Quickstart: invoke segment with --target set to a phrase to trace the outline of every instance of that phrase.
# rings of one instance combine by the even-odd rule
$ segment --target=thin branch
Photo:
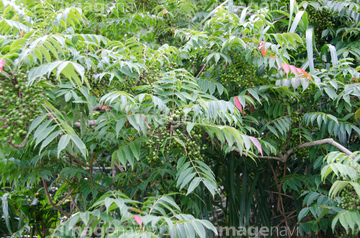
[[[92,175],[93,173],[93,164],[94,152],[92,152],[90,160],[90,167],[89,165],[90,172],[90,178],[93,179]]]
[[[117,172],[116,167],[114,162],[114,165],[112,167],[112,179],[114,182]],[[111,190],[114,190],[115,187],[114,184],[111,186]]]
[[[71,193],[70,194],[71,201],[78,211],[81,212],[80,208],[79,208],[74,199]],[[68,187],[70,191],[70,184]]]
[[[67,151],[66,150],[66,154],[74,160],[83,165],[87,167],[88,165],[84,162],[78,159]]]
[[[202,73],[206,67],[208,63],[209,62],[205,63],[203,67],[202,67],[200,71],[196,77],[197,78],[199,78]]]
[[[49,194],[48,189],[46,182],[44,178],[42,178],[43,185],[45,192],[47,198],[49,203],[51,203],[49,204],[60,212],[64,214],[67,218],[71,218],[70,217],[68,214],[67,215],[65,211],[58,206],[53,203]]]
[[[288,16],[284,15],[280,17],[274,19],[274,21],[278,21],[279,20],[284,19]]]
[[[59,202],[60,203],[56,205],[59,206],[63,204],[66,200],[72,193],[74,190],[73,188],[66,196],[64,199]]]
[[[330,144],[334,146],[343,152],[348,156],[352,154],[352,152],[340,144],[335,141],[331,138],[326,138],[328,139],[324,139],[311,142],[304,143],[295,147],[294,147],[286,152],[283,157],[283,162],[286,162],[291,153],[296,149],[298,149],[313,146],[325,144]]]
[[[124,168],[126,168],[124,166],[120,166],[118,162],[115,160],[114,165],[119,169],[121,173],[124,173],[125,172]]]
[[[255,156],[255,158],[264,159],[270,159],[277,160],[283,162],[284,162],[282,158],[278,157],[268,156]]]
[[[288,236],[290,238],[290,234],[288,218],[286,215],[283,203],[282,195],[281,191],[282,183],[283,183],[282,181],[279,185],[277,175],[271,163],[269,162],[270,167],[273,173],[276,186],[278,190],[279,197],[278,204],[278,210],[279,210],[281,214],[284,218],[286,225],[287,230],[289,231]],[[285,178],[286,169],[284,166],[284,176]],[[285,165],[286,167],[286,164]]]
[[[107,109],[108,108],[101,105],[96,105],[93,107],[93,111],[101,112],[105,112]]]
[[[27,143],[28,137],[25,137],[25,138],[22,143],[18,145],[14,144],[11,143],[11,140],[8,141],[9,144],[13,147],[17,149],[25,147],[26,143]]]
[[[139,77],[135,84],[135,88],[137,85],[138,87],[140,83],[143,78],[145,78],[145,72],[147,71],[143,70],[142,74],[143,75]]]
[[[71,196],[70,196],[73,204],[79,212],[82,212],[80,208],[78,206],[74,200],[75,199]]]

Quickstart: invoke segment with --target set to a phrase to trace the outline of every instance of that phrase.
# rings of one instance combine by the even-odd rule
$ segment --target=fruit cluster
[[[139,80],[139,84],[134,86],[143,85],[149,85],[151,86],[162,78],[162,72],[167,72],[171,71],[175,69],[173,65],[165,65],[161,67],[158,65],[153,65],[149,67],[148,70],[144,71],[143,74]]]
[[[237,55],[237,56],[233,58],[233,64],[228,67],[227,68],[221,75],[221,83],[226,87],[229,92],[239,92],[241,89],[246,88],[253,88],[254,86],[254,82],[257,82],[259,79],[257,75],[256,74],[256,67],[253,65],[247,62],[243,61],[244,57],[240,54]]]
[[[147,11],[151,11],[156,7],[157,7],[159,3],[158,4],[158,0],[137,0],[136,3],[137,8],[139,9],[143,9]]]
[[[316,10],[314,7],[310,6],[307,10],[309,17],[309,23],[314,26],[315,30],[314,29],[315,38],[317,39],[316,41],[318,44],[321,40],[322,32],[330,27],[336,26],[331,15],[330,11],[324,9],[320,10]]]
[[[344,209],[349,210],[360,210],[360,199],[353,187],[349,185],[347,185],[344,189],[341,194],[341,198],[342,197],[340,206]]]
[[[305,142],[301,140],[301,133],[302,133],[299,127],[299,123],[303,120],[302,119],[301,113],[295,111],[292,116],[291,119],[292,124],[286,138],[281,141],[278,146],[278,151],[279,151],[285,152],[285,149],[292,148],[297,146]],[[310,154],[309,156],[310,151],[309,147],[304,147],[306,148],[299,148],[294,150],[294,155],[298,158],[307,159],[305,158],[310,158]],[[305,127],[306,129],[311,130],[310,128],[304,125],[301,125],[301,127]],[[287,148],[284,147],[287,145]]]
[[[300,123],[302,121],[302,117],[300,113],[296,111],[295,112],[294,110],[293,115],[291,118],[292,125]]]
[[[3,124],[0,127],[0,134],[4,134],[3,140],[8,141],[14,144],[15,142],[15,138],[21,138],[27,133],[27,129],[31,122],[42,113],[41,110],[41,106],[45,98],[44,90],[40,83],[36,82],[30,86],[26,84],[28,72],[22,72],[14,75],[12,79],[4,79],[0,81],[0,98],[1,104],[0,113],[0,117],[4,118]]]
[[[186,130],[185,125],[175,123],[175,120],[180,116],[179,112],[170,116],[168,119],[172,120],[167,124],[161,127],[154,131],[152,135],[152,139],[146,143],[147,148],[149,157],[147,159],[148,163],[157,162],[161,158],[165,158],[169,156],[173,157],[178,158],[185,155],[190,158],[195,160],[199,160],[203,161],[204,157],[201,151],[206,149],[206,145],[201,146],[202,130],[198,127],[194,127],[190,134]],[[160,162],[164,163],[165,159]]]
[[[300,148],[295,150],[294,153],[295,153],[297,158],[304,159],[310,159],[310,152],[309,147],[304,147],[306,148]]]
[[[300,113],[295,111],[291,119],[292,125],[290,129],[290,130],[292,133],[291,137],[290,138],[290,142],[292,145],[292,147],[297,146],[305,142],[301,140],[301,131],[299,127],[299,123],[302,121],[302,117]],[[294,149],[294,154],[299,158],[305,159],[310,157],[309,152],[310,154],[309,147],[304,147],[306,148],[299,148],[295,150]],[[301,125],[301,127],[304,127],[304,125]]]
[[[161,77],[161,70],[158,68],[154,66],[151,66],[143,75],[140,83],[143,84],[152,85],[153,83],[158,81]],[[171,70],[166,70],[169,71]]]

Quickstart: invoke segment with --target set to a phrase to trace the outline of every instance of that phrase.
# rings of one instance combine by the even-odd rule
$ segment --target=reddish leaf
[[[297,68],[293,65],[289,65],[290,68],[293,74],[295,74],[296,78],[298,78],[298,73]]]
[[[259,141],[254,137],[249,137],[249,138],[257,148],[263,157],[262,147]]]
[[[243,113],[242,108],[242,106],[238,98],[239,97],[235,97],[234,99],[235,103],[235,106],[239,109],[241,113]]]
[[[287,79],[289,74],[290,69],[288,64],[282,64],[282,68],[283,68],[287,75]]]
[[[267,51],[265,47],[266,45],[265,41],[262,47],[262,55],[265,56],[266,56]]]
[[[134,218],[136,222],[140,225],[140,230],[142,227],[142,220],[139,216],[135,215],[133,215]]]
[[[312,80],[311,76],[305,71],[303,69],[299,68],[297,68],[297,70],[298,72],[303,74],[308,78],[311,80]]]
[[[261,54],[264,56],[266,56],[267,51],[265,47],[266,46],[266,42],[262,41],[257,45],[258,50],[260,51],[261,49]]]
[[[168,12],[165,8],[163,11],[163,14],[167,14]]]
[[[270,56],[270,58],[278,58],[275,56]]]
[[[148,124],[146,120],[146,118],[144,114],[141,114],[141,115],[145,121],[147,129],[150,129],[151,131],[151,128]]]
[[[3,68],[5,65],[5,60],[0,60],[0,69],[2,73],[4,73]]]

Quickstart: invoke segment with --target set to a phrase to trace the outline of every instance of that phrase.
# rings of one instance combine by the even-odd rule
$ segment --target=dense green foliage
[[[360,101],[360,4],[359,0],[277,1],[159,0],[138,1],[111,0],[38,0],[0,0],[0,184],[1,206],[0,235],[16,237],[27,235],[42,237],[90,237],[96,233],[102,237],[215,237],[223,232],[222,227],[278,227],[298,230],[296,236],[286,232],[272,236],[296,237],[356,237],[360,229],[360,153]]]

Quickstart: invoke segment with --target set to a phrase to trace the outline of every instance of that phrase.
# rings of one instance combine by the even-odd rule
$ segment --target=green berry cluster
[[[143,71],[145,72],[140,76],[140,79],[138,79],[139,83],[137,86],[140,85],[148,85],[153,86],[153,84],[160,80],[162,76],[162,72],[168,72],[174,70],[175,67],[172,65],[165,65],[162,67],[161,67],[158,65],[153,65],[149,67],[147,71]]]
[[[2,102],[0,106],[0,117],[5,118],[1,126],[0,124],[0,134],[4,135],[3,140],[8,142],[15,143],[15,138],[21,138],[27,133],[27,129],[33,120],[35,118],[41,115],[41,106],[45,98],[43,86],[36,82],[30,86],[26,84],[28,72],[21,72],[14,75],[12,79],[4,79],[0,81],[0,101]]]
[[[146,71],[142,77],[142,81],[141,84],[146,84],[151,85],[156,82],[161,78],[161,70],[158,68],[154,66],[150,66],[152,67],[149,67],[148,71]]]
[[[302,121],[302,117],[300,113],[296,111],[295,112],[294,111],[291,119],[292,125],[300,123]]]
[[[306,148],[300,148],[295,150],[294,153],[295,154],[297,158],[304,159],[310,159],[310,151],[308,147],[304,147]]]
[[[309,17],[309,23],[314,26],[315,30],[314,33],[317,40],[316,42],[319,43],[321,40],[322,32],[330,27],[336,26],[331,15],[330,11],[324,9],[320,10],[316,10],[314,7],[310,6],[307,10]]]
[[[349,210],[360,210],[360,199],[353,187],[349,185],[347,185],[344,189],[341,194],[341,198],[342,197],[340,206],[344,209]]]
[[[100,97],[114,90],[124,90],[129,88],[130,87],[126,87],[128,83],[126,79],[124,82],[122,82],[114,79],[110,82],[110,75],[107,75],[101,78],[94,78],[93,76],[99,73],[96,69],[91,69],[86,72],[86,77],[88,78],[89,84],[91,88],[91,92],[97,97]]]
[[[146,143],[148,154],[147,161],[150,163],[161,161],[161,163],[165,163],[165,159],[160,159],[171,157],[175,158],[175,159],[185,155],[190,158],[194,160],[198,160],[203,161],[205,156],[201,152],[208,147],[205,145],[201,146],[202,131],[200,128],[194,127],[190,134],[186,130],[185,126],[181,124],[177,125],[173,123],[169,123],[159,128],[151,134],[151,139]],[[175,120],[177,116],[173,115],[169,117]]]
[[[158,6],[159,2],[158,0],[138,0],[134,3],[136,3],[136,7],[139,9],[144,9],[145,11],[149,11],[151,12],[154,8]]]
[[[238,92],[242,89],[247,88],[253,88],[255,84],[253,83],[258,81],[259,79],[257,75],[256,74],[256,67],[253,65],[247,62],[243,61],[244,57],[240,54],[239,54],[235,57],[233,57],[233,61],[234,63],[228,67],[227,68],[220,76],[221,78],[221,82],[227,89],[230,93],[233,92]]]

